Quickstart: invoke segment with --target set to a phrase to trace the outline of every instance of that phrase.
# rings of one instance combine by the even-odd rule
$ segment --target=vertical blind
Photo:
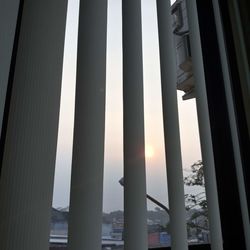
[[[0,109],[1,149],[0,204],[0,248],[5,250],[32,249],[40,250],[49,249],[49,240],[50,215],[52,199],[61,87],[64,42],[67,7],[67,0],[0,0]],[[69,250],[87,249],[101,250],[101,240],[105,115],[107,10],[107,0],[80,0],[78,42],[74,133],[69,220]],[[147,250],[147,224],[144,125],[141,7],[141,0],[122,0],[123,40],[123,101],[124,177],[124,209],[125,219],[124,245],[126,250]],[[162,90],[163,119],[168,181],[172,250],[188,250],[185,206],[176,89],[176,59],[170,0],[157,0],[157,10]],[[210,133],[213,129],[209,112],[209,96],[207,92],[207,80],[205,76],[204,54],[202,48],[199,18],[195,0],[186,1],[192,59],[192,65],[195,81],[195,90],[205,181],[212,250],[224,249],[223,245],[235,242],[227,237],[221,217],[222,209],[219,201],[222,194],[217,190],[218,170],[214,159],[215,141]],[[230,134],[232,141],[237,184],[236,188],[240,198],[239,206],[243,220],[244,244],[249,250],[249,209],[247,203],[243,165],[239,140],[229,68],[220,11],[219,1],[213,0],[214,13],[223,75],[227,107],[225,112],[229,112]],[[8,105],[8,116],[3,116]],[[2,128],[4,118],[6,129]]]
[[[18,39],[17,51],[13,78],[10,104],[4,146],[1,150],[3,155],[0,188],[0,249],[35,249],[40,250],[49,248],[49,239],[50,225],[49,221],[51,210],[57,137],[60,97],[65,28],[67,7],[67,0],[24,1],[22,8],[20,32]],[[0,6],[8,12],[3,16],[7,19],[0,22],[8,22],[9,15],[14,17],[13,21],[17,20],[16,15],[16,5],[20,1],[10,1],[13,8],[7,8],[9,4]],[[1,66],[10,61],[8,52],[5,59],[1,56]],[[7,43],[0,43],[1,49],[9,50],[8,46],[13,44],[13,35],[11,35],[10,44],[5,48],[1,47]],[[7,30],[0,30],[1,35],[7,36],[3,31]],[[10,35],[14,30],[10,29]],[[0,83],[6,85],[4,81]],[[11,24],[12,28],[16,25]]]

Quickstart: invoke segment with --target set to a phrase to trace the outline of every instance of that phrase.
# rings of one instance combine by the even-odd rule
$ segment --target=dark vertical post
[[[190,0],[186,1],[187,7],[188,21],[189,27],[190,41],[195,82],[195,86],[197,110],[199,129],[201,145],[202,158],[204,165],[204,174],[205,180],[206,194],[208,205],[208,212],[209,222],[211,241],[211,248],[214,250],[223,250],[223,244],[221,224],[218,195],[215,166],[213,147],[210,122],[210,117],[208,103],[208,99],[206,87],[206,81],[204,73],[203,57],[201,45],[201,41],[197,8],[196,0]]]
[[[224,249],[233,249],[231,248],[245,249],[245,242],[243,222],[242,218],[236,168],[231,134],[230,125],[223,78],[219,51],[214,18],[212,2],[207,0],[202,2],[197,1],[197,7],[203,60],[206,86],[209,115],[210,119],[212,140],[216,174],[222,230],[223,242]],[[230,229],[231,225],[238,229],[234,231]]]
[[[220,10],[218,1],[213,0],[213,5],[218,42],[220,55],[222,70],[224,82],[225,92],[228,110],[228,113],[232,138],[233,147],[235,162],[240,199],[242,215],[243,219],[244,231],[247,249],[250,249],[250,231],[249,216],[245,184],[242,160],[239,139],[239,135],[237,125],[236,115],[233,95],[232,91],[232,87],[228,60],[226,48],[225,39],[223,32],[222,20],[221,19]]]

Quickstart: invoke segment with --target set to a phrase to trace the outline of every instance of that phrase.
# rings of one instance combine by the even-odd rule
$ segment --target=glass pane
[[[124,226],[123,215],[123,188],[119,181],[123,176],[123,126],[122,87],[122,28],[121,1],[113,0],[108,0],[108,22],[107,45],[107,56],[106,109],[105,140],[104,182],[103,205],[102,243],[102,249],[123,249],[123,230]]]
[[[143,54],[144,76],[144,93],[145,145],[146,168],[147,180],[147,187],[148,201],[147,205],[148,213],[148,244],[149,248],[170,246],[168,202],[168,196],[164,142],[162,108],[161,85],[160,75],[159,54],[158,33],[156,7],[156,1],[144,0],[142,2],[142,21],[143,43]]]
[[[78,22],[79,0],[68,0],[68,8],[66,28],[63,73],[62,84],[61,101],[58,138],[56,164],[55,177],[53,199],[51,219],[50,244],[50,249],[65,249],[67,245],[68,225],[68,218],[69,202],[70,188],[71,166],[72,154],[73,134],[74,112],[75,91],[76,69],[77,40]]]

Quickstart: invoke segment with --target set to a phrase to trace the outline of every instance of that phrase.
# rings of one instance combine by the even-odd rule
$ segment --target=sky
[[[156,10],[156,4],[154,0],[142,0],[142,23],[143,45],[144,85],[145,138],[145,142],[147,150],[146,164],[147,186],[147,193],[166,205],[168,205],[166,166],[164,152],[164,143],[161,100],[161,90],[159,56]],[[108,0],[108,22],[107,45],[107,66],[106,89],[106,116],[104,178],[103,210],[106,212],[123,209],[123,190],[118,181],[123,175],[123,151],[122,118],[122,48],[121,44],[122,40],[121,19],[121,0]],[[69,193],[71,168],[73,128],[76,60],[78,13],[79,0],[69,0],[66,32],[62,87],[58,141],[56,165],[53,204],[54,207],[65,207],[69,205]],[[189,166],[201,158],[195,100],[182,101],[181,96],[184,94],[178,91],[178,98],[179,116],[183,165],[184,175],[188,174]],[[154,209],[155,205],[148,201],[148,209]],[[187,193],[191,191],[191,188],[186,188]]]

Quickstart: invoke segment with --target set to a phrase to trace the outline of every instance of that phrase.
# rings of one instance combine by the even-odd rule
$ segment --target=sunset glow
[[[145,157],[148,158],[152,158],[154,155],[155,154],[154,149],[151,145],[146,145],[145,148]]]

